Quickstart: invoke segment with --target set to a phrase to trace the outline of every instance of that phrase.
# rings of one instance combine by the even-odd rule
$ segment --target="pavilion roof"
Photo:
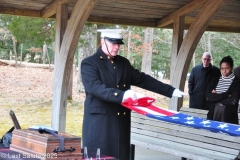
[[[172,28],[173,21],[176,16],[185,16],[185,29],[187,29],[191,24],[206,0],[98,0],[97,4],[93,9],[88,19],[88,22],[101,23],[105,23],[127,25],[140,26],[151,27],[168,28]],[[69,18],[77,1],[78,0],[0,0],[0,14],[5,14],[25,16],[35,17],[50,18],[55,18],[56,14],[56,5],[59,3],[68,4]],[[211,31],[240,32],[240,0],[230,0],[228,4],[224,6],[221,12],[217,14],[208,27],[207,30]]]

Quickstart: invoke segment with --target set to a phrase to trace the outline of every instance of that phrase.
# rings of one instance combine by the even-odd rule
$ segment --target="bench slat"
[[[152,149],[176,155],[182,157],[193,159],[199,159],[203,160],[212,159],[224,160],[229,159],[234,159],[238,155],[240,147],[240,137],[225,135],[227,134],[216,133],[206,130],[202,129],[198,129],[178,124],[171,123],[158,120],[144,116],[134,112],[132,112],[131,127],[131,140],[132,144],[138,145]]]
[[[164,128],[168,128],[173,130],[175,129],[179,131],[180,132],[188,132],[194,135],[203,135],[206,137],[210,137],[210,138],[214,137],[215,139],[219,139],[228,141],[240,144],[240,137],[234,136],[230,136],[226,134],[215,133],[207,130],[202,129],[198,129],[191,127],[186,126],[178,124],[170,123],[158,120],[141,115],[136,113],[132,113],[132,120],[131,118],[132,123],[139,123],[140,127],[142,122],[144,124],[146,125],[159,127]],[[135,127],[137,127],[136,125]],[[147,127],[146,129],[148,129]]]
[[[213,151],[208,149],[203,149],[201,148],[188,145],[170,141],[159,139],[151,139],[144,137],[144,138],[140,136],[132,135],[132,139],[131,143],[136,145],[145,146],[146,148],[156,150],[174,155],[181,157],[184,157],[196,160],[221,160],[232,160],[236,157],[235,155],[227,154],[220,152]]]
[[[194,146],[207,149],[211,149],[212,150],[236,155],[238,153],[238,149],[236,148],[226,148],[226,146],[222,146],[213,144],[210,143],[212,142],[204,142],[205,140],[200,141],[192,139],[190,139],[178,136],[170,135],[172,134],[157,133],[144,130],[134,129],[136,130],[132,129],[134,130],[132,134],[140,134],[137,132],[141,132],[141,136],[146,136],[146,137],[166,140],[173,142],[177,142],[183,144]],[[201,139],[205,139],[202,135]],[[229,144],[230,146],[232,145],[230,144]],[[181,134],[182,136],[182,133]]]

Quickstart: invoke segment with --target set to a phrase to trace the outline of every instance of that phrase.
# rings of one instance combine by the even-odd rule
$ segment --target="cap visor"
[[[110,43],[115,44],[123,44],[125,43],[121,40],[123,39],[118,39],[105,37],[105,39],[109,41]]]

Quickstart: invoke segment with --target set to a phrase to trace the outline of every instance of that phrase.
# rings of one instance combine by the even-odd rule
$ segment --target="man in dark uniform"
[[[213,77],[220,76],[220,71],[218,67],[212,65],[211,63],[212,57],[211,53],[207,52],[204,52],[202,56],[202,64],[196,66],[192,69],[188,82],[188,86],[190,98],[189,103],[189,108],[193,108],[200,109],[208,110],[209,109],[209,105],[206,104],[206,89]]]
[[[83,84],[85,88],[86,96],[84,104],[83,132],[82,133],[83,147],[87,147],[88,151],[96,152],[99,147],[102,154],[108,155],[123,160],[129,160],[130,146],[130,133],[131,111],[120,104],[127,98],[131,98],[134,100],[143,96],[139,93],[130,90],[131,84],[169,97],[175,96],[180,97],[187,94],[181,91],[159,81],[144,73],[140,72],[132,66],[126,58],[118,55],[118,52],[121,44],[123,44],[123,33],[126,31],[119,29],[106,29],[104,30],[97,30],[101,32],[101,44],[96,53],[82,61],[81,66],[81,72]]]

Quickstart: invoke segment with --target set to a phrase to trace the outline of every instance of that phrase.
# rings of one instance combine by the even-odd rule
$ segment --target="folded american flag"
[[[227,123],[220,122],[216,121],[208,120],[201,118],[192,116],[178,112],[171,110],[166,109],[159,107],[156,106],[152,104],[155,100],[155,99],[147,97],[143,97],[135,100],[130,99],[132,98],[126,99],[123,103],[122,101],[122,105],[138,113],[146,116],[152,118],[168,122],[184,125],[196,128],[209,130],[213,132],[218,132],[228,134],[234,136],[240,136],[240,126],[238,125]]]

